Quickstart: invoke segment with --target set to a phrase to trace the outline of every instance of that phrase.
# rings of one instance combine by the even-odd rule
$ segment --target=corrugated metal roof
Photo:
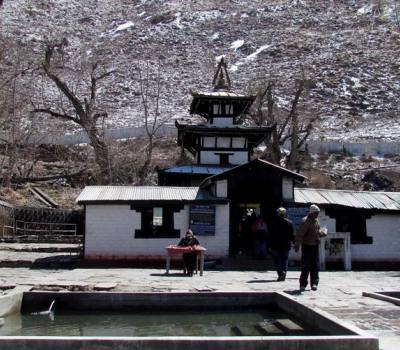
[[[339,205],[363,209],[395,210],[400,210],[400,192],[371,192],[336,190],[321,189],[299,188],[294,188],[294,200],[296,203],[309,204],[313,203],[320,205]]]
[[[190,201],[198,198],[199,187],[182,187],[160,186],[86,186],[75,201],[79,203],[90,202],[97,202],[111,201],[115,202],[122,201],[146,201],[159,200],[182,201],[186,200]]]
[[[181,166],[176,166],[163,170],[163,172],[168,173],[182,173],[189,174],[204,174],[215,175],[223,172],[232,168],[232,166],[230,167],[213,166],[191,165],[179,165]]]
[[[254,98],[253,96],[249,96],[232,92],[224,91],[216,91],[208,92],[200,91],[198,92],[193,92],[192,96],[205,97],[216,97],[243,98]]]

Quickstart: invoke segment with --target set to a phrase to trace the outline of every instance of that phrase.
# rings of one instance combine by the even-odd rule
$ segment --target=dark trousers
[[[273,249],[271,253],[272,253],[272,256],[278,276],[280,276],[287,271],[288,262],[289,250],[279,250]]]
[[[318,285],[319,279],[319,246],[317,245],[313,246],[309,245],[302,245],[301,273],[300,278],[300,287],[306,287],[308,283],[308,277],[310,274],[310,285]]]
[[[196,260],[197,256],[196,252],[193,252],[189,253],[184,253],[183,256],[183,260],[186,268],[188,272],[193,272],[195,268],[196,264]]]

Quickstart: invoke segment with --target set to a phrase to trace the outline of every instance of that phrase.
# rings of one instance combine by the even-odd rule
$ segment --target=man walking
[[[277,209],[277,220],[271,233],[268,238],[268,246],[271,250],[272,256],[276,269],[278,276],[277,281],[284,281],[286,277],[287,270],[288,264],[288,260],[289,252],[294,241],[294,236],[293,225],[291,221],[286,218],[286,209],[282,207]]]
[[[298,232],[296,236],[295,251],[298,252],[300,245],[302,251],[301,264],[300,287],[300,291],[304,291],[308,283],[308,276],[310,275],[311,290],[317,290],[319,281],[319,246],[320,238],[326,235],[325,231],[321,230],[318,218],[320,210],[318,206],[313,204],[310,207],[308,215],[303,218]]]

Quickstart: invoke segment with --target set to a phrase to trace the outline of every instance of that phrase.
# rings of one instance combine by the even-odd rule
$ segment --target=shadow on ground
[[[77,255],[58,255],[56,256],[47,257],[43,258],[39,258],[33,261],[32,265],[29,267],[32,269],[74,269],[79,267],[80,261],[80,257]]]
[[[275,282],[277,283],[276,279],[272,279],[274,280],[254,280],[246,281],[246,283],[270,283]]]
[[[170,274],[162,273],[154,273],[150,274],[150,276],[161,277],[190,277],[188,276],[181,272],[182,273],[168,273]]]

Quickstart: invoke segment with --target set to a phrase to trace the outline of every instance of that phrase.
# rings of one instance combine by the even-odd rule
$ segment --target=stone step
[[[284,334],[284,331],[276,326],[274,323],[266,322],[261,322],[259,323],[258,323],[254,326],[258,331],[260,333],[263,335],[275,336],[279,336]]]
[[[278,319],[275,321],[275,325],[286,333],[302,333],[305,331],[304,328],[295,322],[289,319]]]
[[[236,325],[231,328],[232,332],[237,336],[257,336],[264,335],[264,333],[260,332],[260,330],[255,326],[257,325]]]

